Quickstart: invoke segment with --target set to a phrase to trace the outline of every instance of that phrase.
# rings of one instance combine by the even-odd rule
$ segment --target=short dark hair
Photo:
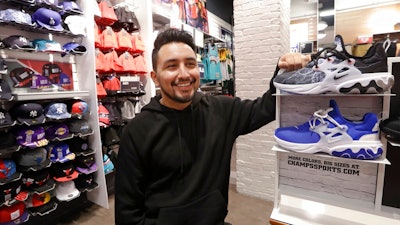
[[[159,33],[157,37],[154,42],[154,47],[152,53],[152,58],[153,70],[156,71],[157,63],[157,59],[158,53],[161,47],[166,44],[173,42],[181,42],[186,44],[190,46],[193,50],[194,51],[196,51],[196,46],[195,46],[193,38],[188,32],[174,28],[169,28]]]

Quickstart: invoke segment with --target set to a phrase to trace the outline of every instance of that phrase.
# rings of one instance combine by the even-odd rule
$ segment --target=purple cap
[[[76,2],[68,0],[64,0],[64,1],[58,4],[58,5],[62,7],[64,12],[69,12],[81,14],[82,12],[82,11]]]
[[[73,135],[69,133],[69,129],[67,125],[62,123],[56,123],[49,126],[45,127],[46,138],[51,139],[65,139],[73,137],[71,136]]]
[[[66,119],[71,118],[71,114],[68,112],[67,105],[64,103],[50,103],[45,107],[44,111],[47,118],[59,120],[60,119]]]
[[[67,86],[71,84],[71,81],[70,77],[66,74],[65,73],[61,73],[59,76],[59,81],[58,85],[59,85],[63,87],[63,86]]]
[[[58,12],[45,8],[38,8],[32,15],[32,21],[36,22],[39,27],[43,27],[49,30],[58,31],[62,31],[65,29],[62,27],[61,20],[61,16]]]
[[[48,77],[38,74],[33,74],[32,77],[32,83],[31,88],[35,89],[39,89],[48,88],[51,86],[51,83]]]
[[[79,157],[74,161],[76,170],[81,173],[88,174],[92,173],[96,171],[97,171],[97,165],[95,161],[94,155],[89,155],[87,156],[81,156]]]
[[[69,147],[66,143],[60,142],[58,142],[47,146],[50,156],[50,160],[53,162],[59,162],[64,163],[75,159],[75,154],[71,152],[70,153]]]
[[[25,103],[12,108],[13,114],[19,122],[28,125],[43,124],[45,121],[44,111],[42,106],[40,104],[36,103]]]
[[[62,46],[64,53],[63,51],[62,56],[65,56],[67,54],[82,54],[86,53],[87,50],[86,47],[75,42],[69,42],[65,44],[64,43],[63,48]]]
[[[31,148],[35,148],[42,147],[48,144],[48,140],[46,139],[45,138],[45,131],[43,127],[41,126],[32,126],[28,127],[26,126],[24,127],[20,127],[17,131],[16,140],[19,145]]]

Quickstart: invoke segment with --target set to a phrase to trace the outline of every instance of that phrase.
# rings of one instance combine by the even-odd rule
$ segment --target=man
[[[161,95],[154,97],[126,127],[121,139],[119,152],[116,165],[115,194],[115,220],[118,225],[222,225],[227,214],[231,153],[234,142],[238,136],[252,132],[275,119],[275,102],[269,90],[256,100],[245,100],[224,96],[205,95],[197,91],[199,87],[200,77],[195,54],[195,46],[192,38],[188,33],[174,29],[168,29],[158,35],[155,41],[152,56],[153,70],[150,75],[161,91]],[[278,67],[292,70],[302,67],[309,61],[308,57],[291,53],[281,57]]]

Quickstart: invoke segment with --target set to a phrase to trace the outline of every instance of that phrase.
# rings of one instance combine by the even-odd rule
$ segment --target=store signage
[[[362,160],[350,159],[334,157],[327,155],[306,154],[287,152],[278,152],[279,162],[279,186],[294,187],[303,190],[312,191],[316,193],[328,193],[334,196],[348,198],[370,202],[374,202],[375,198],[376,183],[378,170],[378,163],[366,162]]]

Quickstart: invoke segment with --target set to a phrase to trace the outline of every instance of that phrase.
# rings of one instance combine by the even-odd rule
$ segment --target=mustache
[[[177,84],[184,82],[189,82],[193,83],[196,82],[196,79],[192,77],[187,77],[189,78],[179,78],[171,84],[175,85],[179,85]]]

